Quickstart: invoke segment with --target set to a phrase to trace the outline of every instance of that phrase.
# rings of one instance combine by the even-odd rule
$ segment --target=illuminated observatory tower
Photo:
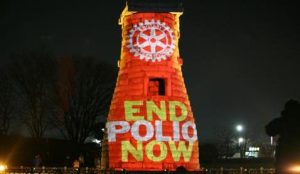
[[[127,0],[127,6],[124,10],[120,18],[120,24],[122,27],[122,46],[121,57],[119,61],[119,72],[116,86],[111,104],[106,126],[106,141],[102,156],[102,161],[108,162],[106,168],[117,169],[125,169],[129,171],[151,171],[174,170],[181,166],[185,167],[188,171],[196,171],[200,169],[199,160],[197,132],[195,122],[181,70],[182,60],[179,53],[178,42],[180,34],[179,25],[179,18],[183,11],[181,0]]]

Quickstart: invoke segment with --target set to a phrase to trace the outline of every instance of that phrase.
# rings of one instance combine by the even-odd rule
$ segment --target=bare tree
[[[220,155],[226,158],[231,157],[234,153],[236,149],[234,140],[235,136],[232,130],[228,128],[222,127],[224,128],[219,127],[216,131],[216,135],[217,135],[219,141],[218,150]]]
[[[95,127],[97,117],[105,116],[107,113],[113,90],[116,73],[115,69],[111,65],[101,62],[99,63],[91,58],[81,57],[73,58],[75,57],[66,57],[59,60],[59,65],[57,87],[57,99],[58,113],[55,118],[55,122],[63,134],[69,139],[76,142],[83,143],[87,137],[91,135]]]
[[[42,51],[40,52],[26,52],[19,54],[13,55],[14,62],[11,70],[13,78],[15,82],[15,87],[19,97],[22,103],[22,109],[21,113],[23,116],[23,120],[29,131],[32,137],[38,138],[42,138],[49,127],[49,118],[52,113],[51,111],[52,107],[51,103],[53,100],[54,83],[55,71],[55,62],[52,57],[50,53]]]
[[[2,70],[0,72],[0,135],[7,135],[10,127],[11,126],[11,122],[14,116],[15,104],[14,99],[14,91],[12,87],[12,82],[7,73]]]

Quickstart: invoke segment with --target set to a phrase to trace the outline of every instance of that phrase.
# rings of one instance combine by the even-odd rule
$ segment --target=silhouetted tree
[[[32,137],[39,138],[43,137],[46,131],[49,127],[49,119],[51,114],[53,97],[53,88],[55,73],[55,62],[53,58],[50,53],[43,51],[37,51],[35,52],[25,52],[18,54],[13,55],[14,62],[12,65],[11,72],[15,83],[14,87],[15,86],[18,96],[22,103],[21,113],[23,117],[23,121],[27,127]]]
[[[116,70],[110,65],[102,62],[98,63],[94,59],[85,57],[66,57],[59,60],[59,65],[57,85],[57,98],[58,114],[56,114],[55,120],[56,126],[60,129],[64,136],[73,141],[83,143],[87,137],[91,135],[96,126],[96,121],[98,117],[105,117],[107,114],[113,90],[115,78],[116,78]]]
[[[275,147],[275,146],[270,144],[270,142],[262,142],[261,140],[259,141],[254,143],[250,146],[258,147],[260,148],[259,151],[259,157],[269,158],[273,158],[274,157]]]
[[[14,91],[12,87],[12,82],[8,74],[3,70],[1,70],[0,73],[0,135],[7,135],[11,124],[11,122],[14,116],[15,104],[15,95]]]
[[[266,127],[266,133],[270,136],[279,136],[278,143],[276,149],[276,167],[277,173],[287,173],[286,169],[290,165],[294,165],[300,163],[300,129],[299,125],[300,109],[300,103],[295,100],[289,100],[285,105],[284,109],[281,113],[281,117],[276,118],[269,123]]]
[[[234,138],[235,138],[234,134],[232,130],[228,128],[224,128],[219,127],[217,131],[216,129],[216,132],[219,142],[218,146],[217,146],[219,154],[225,158],[230,157],[234,154],[235,150],[235,145]]]

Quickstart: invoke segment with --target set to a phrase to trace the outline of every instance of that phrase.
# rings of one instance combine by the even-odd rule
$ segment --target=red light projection
[[[178,43],[179,37],[179,19],[180,13],[135,13],[126,11],[121,15],[122,35],[122,49],[121,58],[119,64],[119,74],[106,125],[107,133],[109,168],[116,169],[123,169],[135,171],[150,171],[173,170],[181,166],[185,167],[188,171],[196,171],[200,169],[199,161],[197,132],[195,122],[188,97],[183,78],[181,69],[182,61],[179,55]]]

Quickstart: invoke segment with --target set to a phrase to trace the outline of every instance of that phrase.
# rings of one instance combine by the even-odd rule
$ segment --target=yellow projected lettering
[[[192,154],[193,144],[194,143],[189,143],[188,148],[186,146],[184,141],[179,141],[178,146],[178,148],[176,148],[176,145],[174,141],[170,141],[169,144],[172,155],[173,158],[175,162],[178,162],[179,161],[181,156],[183,156],[185,162],[191,161],[190,160]]]
[[[149,142],[146,146],[146,155],[148,158],[149,159],[155,162],[159,162],[164,160],[166,158],[167,154],[167,147],[165,143],[154,140],[154,141]],[[160,149],[158,153],[159,153],[159,156],[155,156],[154,152],[154,148],[155,146],[159,146]]]
[[[133,106],[141,106],[143,105],[143,101],[125,101],[124,103],[125,113],[125,117],[126,121],[133,121],[142,120],[144,119],[143,116],[137,116],[133,114],[137,114],[141,111],[140,110],[139,108],[133,108]]]
[[[188,112],[186,107],[185,104],[182,103],[178,101],[171,101],[169,102],[170,116],[170,120],[173,121],[183,121],[187,118]],[[176,107],[179,107],[181,110],[181,115],[179,116],[176,115]]]
[[[165,121],[166,119],[166,112],[165,101],[160,101],[160,108],[152,101],[147,101],[147,120],[152,121],[153,119],[153,113],[154,113],[158,116],[161,121]]]
[[[119,142],[115,145],[121,144],[121,162],[129,162],[129,158],[133,158],[135,161],[139,162],[147,159],[154,162],[161,162],[172,157],[174,162],[178,162],[182,161],[187,162],[191,160],[193,152],[193,147],[198,140],[196,126],[193,120],[186,120],[188,116],[188,109],[184,102],[177,101],[146,101],[125,101],[124,105],[125,121],[111,121],[107,123],[108,141],[110,143]],[[130,136],[130,140],[126,138]]]
[[[137,140],[137,145],[136,149],[129,141],[122,141],[121,144],[122,160],[122,161],[127,162],[128,162],[128,157],[129,153],[138,161],[142,161],[143,159],[143,151],[142,142],[138,141]]]

